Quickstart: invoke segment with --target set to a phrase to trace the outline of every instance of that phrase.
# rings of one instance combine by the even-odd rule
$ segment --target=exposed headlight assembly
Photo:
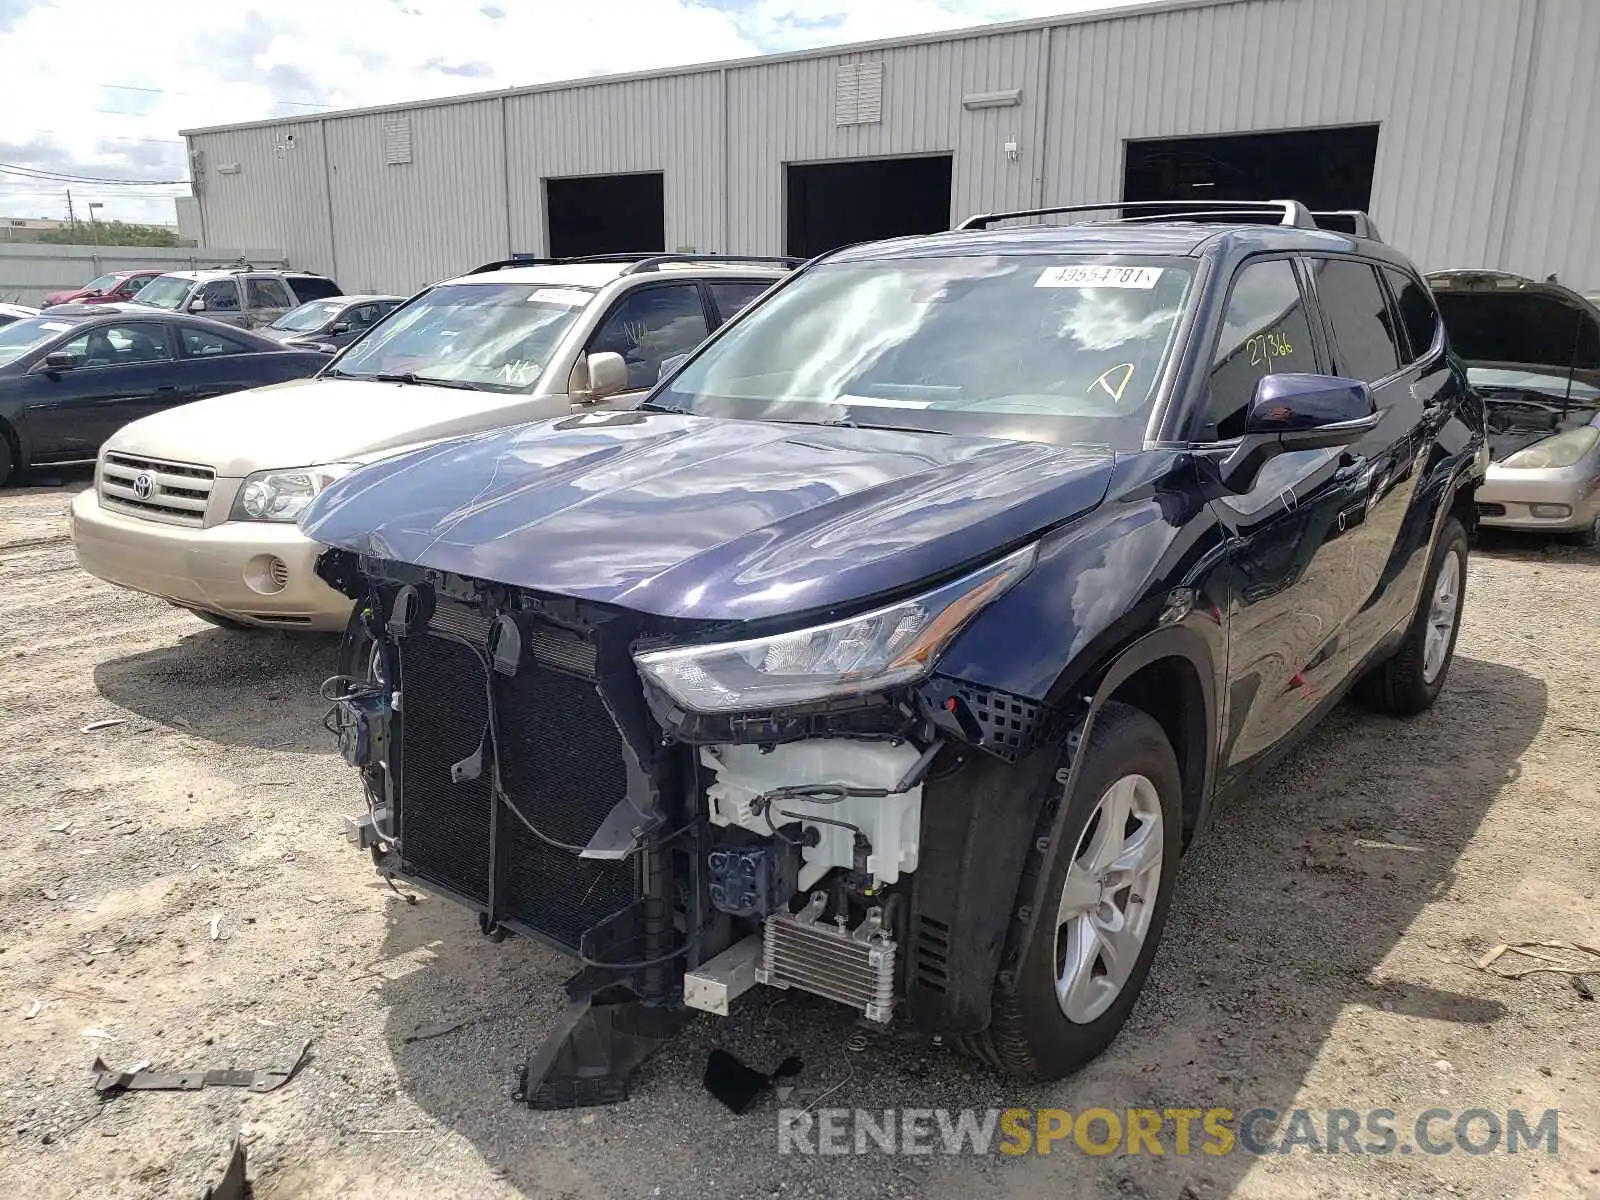
[[[1600,440],[1600,430],[1593,426],[1586,426],[1551,436],[1508,456],[1500,465],[1507,468],[1536,469],[1562,468],[1574,465]]]
[[[297,519],[315,496],[332,481],[354,469],[351,464],[333,464],[322,466],[262,471],[246,477],[234,503],[229,519],[237,521],[276,521],[291,522]]]
[[[1006,592],[1033,567],[1038,549],[1032,544],[985,567],[917,597],[834,622],[805,629],[747,640],[647,651],[634,655],[638,669],[686,710],[706,714],[777,708],[830,697],[860,694],[914,682],[930,673],[938,658],[969,619]]]

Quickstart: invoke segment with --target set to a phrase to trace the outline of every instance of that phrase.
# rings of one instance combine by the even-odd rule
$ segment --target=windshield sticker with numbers
[[[592,293],[576,289],[548,287],[536,289],[527,298],[528,303],[544,303],[574,307],[583,307],[591,300]]]
[[[1146,267],[1123,267],[1093,264],[1048,267],[1043,270],[1033,286],[1053,288],[1115,288],[1149,290],[1155,287],[1163,272],[1162,268]]]

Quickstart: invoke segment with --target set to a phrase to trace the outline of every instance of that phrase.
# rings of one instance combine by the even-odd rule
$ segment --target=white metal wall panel
[[[1497,238],[1490,200],[1512,136],[1504,117],[1516,76],[1519,30],[1526,30],[1525,0],[1269,0],[1058,27],[1052,38],[1051,171],[1047,191],[1054,203],[1120,197],[1126,140],[1370,123],[1381,125],[1371,211],[1387,237],[1429,267],[1483,263]]]
[[[1045,30],[1023,32],[739,68],[729,71],[730,250],[747,253],[775,253],[784,249],[784,164],[855,158],[954,152],[952,218],[987,209],[1036,204],[1044,154]],[[882,121],[872,124],[835,124],[836,68],[862,61],[882,62]],[[962,95],[1021,88],[1020,106],[965,110]],[[1009,162],[1002,147],[1015,137],[1019,158]]]
[[[391,164],[386,160],[394,144],[389,129],[396,117],[382,114],[327,119],[326,126],[338,280],[346,290],[389,290],[405,293],[441,278],[457,275],[486,260],[504,256],[508,244],[500,99],[418,109],[410,113],[410,162]]]
[[[1562,277],[1600,290],[1600,231],[1590,214],[1600,166],[1600,0],[1220,0],[1211,4],[788,57],[307,121],[195,133],[190,143],[206,155],[205,237],[214,244],[278,243],[300,265],[335,269],[345,285],[403,289],[510,250],[545,251],[545,178],[638,171],[664,172],[667,247],[770,254],[784,249],[784,164],[927,153],[954,154],[952,220],[980,211],[1119,197],[1126,141],[1364,123],[1380,125],[1371,210],[1388,237],[1426,267],[1487,265]],[[879,121],[838,125],[838,68],[865,64],[882,71]],[[413,163],[385,167],[382,129],[401,117],[411,121]],[[1020,105],[965,110],[961,97],[1021,88]],[[322,174],[324,128],[331,174]]]
[[[507,98],[507,148],[509,157],[511,246],[515,251],[548,251],[544,179],[570,176],[663,171],[666,250],[726,251],[723,235],[724,172],[721,70],[524,94]]]
[[[1067,147],[1050,190],[1058,197],[1119,195],[1124,140],[1377,122],[1380,132],[1371,211],[1385,234],[1428,266],[1485,262],[1497,233],[1490,197],[1507,148],[1506,108],[1516,76],[1518,34],[1525,21],[1522,0],[1276,0],[1058,30],[1055,38],[1061,88],[1052,116],[1078,113],[1077,120],[1059,122]]]
[[[199,134],[190,138],[190,149],[203,154],[204,176],[197,194],[205,244],[217,246],[279,245],[295,267],[327,272],[334,270],[321,126],[316,120],[264,127]]]
[[[1504,267],[1539,279],[1554,272],[1565,282],[1585,292],[1600,293],[1600,222],[1595,215],[1600,198],[1600,4],[1590,0],[1542,0],[1521,155],[1505,167],[1514,174],[1509,201]]]

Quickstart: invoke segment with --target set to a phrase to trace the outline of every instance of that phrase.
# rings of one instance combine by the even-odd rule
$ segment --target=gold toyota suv
[[[71,507],[72,535],[79,565],[102,580],[159,597],[221,626],[335,631],[345,629],[352,602],[317,578],[312,566],[321,549],[298,532],[296,518],[325,485],[360,465],[438,440],[563,415],[589,407],[632,407],[655,382],[663,370],[784,276],[791,260],[715,256],[634,254],[561,261],[518,259],[486,264],[467,275],[430,287],[387,316],[313,378],[208,399],[131,422],[104,444],[92,488],[76,496]]]

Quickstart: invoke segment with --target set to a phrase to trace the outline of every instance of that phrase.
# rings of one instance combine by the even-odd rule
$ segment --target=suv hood
[[[387,460],[332,483],[302,516],[301,530],[321,543],[353,552],[679,619],[742,620],[820,609],[903,588],[986,559],[1098,504],[1106,494],[1114,459],[1110,450],[892,430],[716,419],[648,411],[587,413],[471,439],[460,439]]]
[[[1470,365],[1502,369],[1519,368],[1600,385],[1600,310],[1574,290],[1553,281],[1538,281],[1505,272],[1451,269],[1426,276],[1440,309],[1453,350]]]
[[[335,463],[527,420],[550,411],[552,398],[428,386],[332,378],[296,380],[207,399],[154,414],[126,425],[107,444],[107,449],[213,467],[221,477],[239,478],[258,470]]]

